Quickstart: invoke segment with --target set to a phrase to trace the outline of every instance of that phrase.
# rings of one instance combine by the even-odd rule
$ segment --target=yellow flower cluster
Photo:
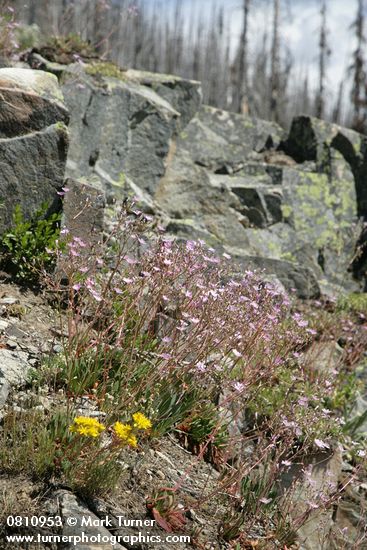
[[[152,424],[150,420],[143,414],[139,412],[136,413],[132,415],[134,422],[134,427],[140,430],[146,430],[152,427]]]
[[[105,426],[93,418],[83,416],[75,417],[73,424],[69,428],[71,432],[79,434],[83,436],[96,438],[106,429]]]
[[[147,430],[152,427],[151,421],[143,414],[138,412],[132,415],[133,419],[133,427],[129,424],[124,424],[120,422],[116,422],[113,427],[115,435],[123,445],[125,443],[133,447],[137,447],[137,438],[134,432],[136,430]]]
[[[152,427],[152,423],[144,414],[137,412],[132,415],[133,421],[133,425],[128,424],[124,424],[118,421],[113,426],[113,432],[120,444],[126,444],[132,447],[137,447],[138,442],[136,434],[136,430],[147,430]],[[73,424],[69,428],[70,431],[86,437],[90,437],[97,438],[106,428],[105,426],[93,418],[82,416],[74,418]]]
[[[121,442],[125,442],[129,445],[133,447],[137,447],[137,440],[136,436],[132,433],[133,428],[128,424],[124,424],[118,421],[114,424],[113,428],[116,435]]]

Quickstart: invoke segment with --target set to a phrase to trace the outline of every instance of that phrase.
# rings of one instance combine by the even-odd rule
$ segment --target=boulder
[[[302,296],[317,295],[321,286],[328,293],[341,284],[349,290],[358,290],[361,285],[353,281],[352,274],[362,277],[365,271],[365,257],[354,255],[358,235],[355,224],[363,212],[367,213],[367,197],[364,183],[367,176],[367,139],[355,132],[308,116],[295,117],[288,135],[276,124],[202,105],[200,83],[173,76],[134,70],[122,70],[112,64],[95,61],[91,64],[56,65],[33,53],[29,62],[49,69],[59,75],[71,117],[70,132],[72,145],[68,155],[67,174],[74,179],[82,178],[105,193],[108,204],[130,195],[137,197],[146,213],[159,214],[170,232],[181,238],[202,238],[219,250],[224,247],[234,254],[271,269],[287,288],[292,284]],[[61,109],[57,90],[50,85],[46,97],[56,110]],[[27,125],[35,125],[34,119],[28,119]]]
[[[329,341],[314,341],[302,356],[301,362],[304,369],[308,371],[308,372],[317,376],[322,376],[329,379],[333,379],[340,370],[341,368],[343,357],[343,349],[339,346],[337,342]]]
[[[69,115],[63,102],[63,97],[56,77],[49,73],[19,68],[2,68],[0,72],[0,96],[1,100],[0,119],[0,138],[11,138],[41,130],[58,122],[68,123]]]
[[[71,116],[70,131],[72,146],[69,153],[67,174],[74,178],[95,176],[101,183],[106,192],[108,201],[124,196],[125,177],[129,178],[141,189],[153,192],[165,171],[165,163],[169,150],[170,144],[179,123],[180,113],[175,109],[151,87],[145,86],[134,80],[129,80],[122,72],[120,78],[98,75],[64,73],[63,90]]]
[[[30,218],[43,203],[47,203],[50,210],[55,210],[59,205],[57,192],[62,187],[68,146],[68,136],[65,124],[68,120],[68,113],[63,103],[62,96],[55,75],[29,69],[10,69],[0,69],[0,234],[11,226],[14,206],[19,203],[25,216]]]
[[[240,210],[249,220],[250,224],[256,227],[265,227],[283,220],[281,205],[282,199],[282,189],[277,185],[272,185],[272,181],[271,177],[267,175],[268,181],[265,176],[250,176],[237,173],[232,176],[215,174],[210,174],[210,181],[213,186],[222,187],[226,187],[238,197],[244,208]]]
[[[282,477],[281,487],[287,488],[292,485],[290,501],[286,503],[293,518],[298,519],[304,515],[305,521],[297,531],[297,536],[300,550],[313,550],[325,547],[325,543],[329,538],[334,526],[333,507],[324,508],[322,502],[333,496],[337,490],[341,475],[342,460],[340,449],[329,453],[320,452],[312,456],[303,457],[302,464],[294,463]]]
[[[289,292],[295,292],[296,296],[302,299],[317,299],[320,295],[320,287],[316,278],[312,270],[306,266],[291,261],[268,258],[260,256],[241,256],[231,251],[234,260],[245,269],[254,269],[264,271],[267,276],[272,276],[277,281]]]
[[[247,220],[233,207],[237,205],[240,210],[239,199],[226,188],[211,185],[207,171],[193,161],[187,151],[182,150],[177,153],[173,152],[165,174],[158,186],[154,198],[155,202],[172,218],[178,220],[191,220],[191,227],[195,226],[201,233],[206,233],[211,236],[209,240],[210,245],[231,244],[237,243],[239,246],[248,247],[248,241],[243,231],[243,223]]]
[[[344,493],[336,508],[334,515],[334,523],[330,539],[330,550],[338,550],[341,548],[355,548],[362,547],[361,542],[365,541],[366,531],[367,501],[365,495],[367,485],[362,483],[358,485],[352,484],[347,485]]]
[[[59,208],[59,197],[57,193],[63,185],[68,143],[67,129],[61,122],[48,127],[44,130],[9,139],[0,139],[0,234],[12,226],[12,217],[14,206],[19,204],[25,217],[31,217],[45,201],[53,212]]]
[[[339,171],[332,174],[312,172],[299,169],[283,168],[282,210],[284,222],[294,229],[295,235],[293,242],[288,242],[283,251],[296,257],[300,249],[307,247],[313,250],[313,263],[320,267],[324,277],[336,284],[346,282],[346,273],[353,257],[356,240],[357,204],[355,182],[348,165],[343,159],[338,157]],[[336,160],[331,166],[336,166]]]
[[[181,133],[177,143],[178,149],[183,148],[189,152],[194,162],[209,169],[214,172],[225,173],[231,173],[240,169],[245,162],[261,151],[278,146],[284,136],[284,132],[277,124],[243,115],[228,112],[204,105]]]
[[[357,200],[358,215],[367,219],[367,192],[365,183],[367,175],[367,137],[352,130],[309,116],[299,116],[293,120],[288,138],[283,144],[284,151],[299,162],[310,161],[316,161],[318,168],[323,171],[330,171],[330,160],[333,155],[333,150],[339,151],[351,168],[355,181]]]
[[[306,161],[316,161],[319,166],[323,166],[328,165],[329,158],[328,151],[332,147],[340,151],[349,163],[353,163],[354,159],[361,155],[363,143],[365,139],[362,135],[352,130],[325,121],[314,117],[302,115],[293,119],[288,137],[283,146],[284,151],[299,163]]]
[[[125,73],[126,78],[137,82],[142,85],[150,88],[169,103],[174,109],[180,113],[179,128],[183,129],[198,111],[201,105],[202,97],[201,83],[196,81],[188,80],[172,75],[167,75],[129,69]]]
[[[27,377],[30,366],[28,362],[28,353],[16,350],[0,349],[0,381],[4,381],[12,385],[20,385],[24,383]]]

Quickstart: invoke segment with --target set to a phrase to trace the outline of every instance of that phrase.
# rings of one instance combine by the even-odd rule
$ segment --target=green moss
[[[122,81],[126,80],[125,74],[123,70],[119,68],[115,63],[99,61],[94,63],[90,64],[85,68],[85,72],[90,75],[93,76],[107,77],[116,78]]]

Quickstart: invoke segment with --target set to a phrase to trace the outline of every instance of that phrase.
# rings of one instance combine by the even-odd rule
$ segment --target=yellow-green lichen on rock
[[[90,64],[85,67],[85,71],[88,75],[98,77],[102,77],[115,78],[125,82],[126,78],[126,72],[124,71],[113,62],[98,61]]]
[[[351,226],[353,210],[354,195],[353,182],[347,181],[330,180],[330,175],[321,173],[300,171],[293,170],[289,179],[282,210],[284,216],[294,228],[299,239],[314,245],[318,248],[328,247],[340,254],[344,246],[345,236],[342,231]],[[350,223],[347,222],[350,217]]]

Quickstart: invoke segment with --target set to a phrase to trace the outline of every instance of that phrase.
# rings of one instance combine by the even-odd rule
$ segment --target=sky
[[[321,0],[281,0],[282,9],[281,30],[283,45],[288,45],[302,76],[308,71],[310,84],[316,86],[317,80],[317,66]],[[341,78],[345,78],[346,70],[350,64],[355,43],[351,26],[356,16],[357,6],[357,0],[327,0],[327,12],[328,40],[331,53],[328,61],[327,74],[327,86],[330,97],[335,98]],[[241,33],[242,19],[241,10],[242,0],[181,0],[183,11],[189,14],[193,8],[196,13],[207,14],[209,18],[213,5],[222,6],[229,20],[229,31],[233,40],[236,44]],[[249,38],[250,54],[262,36],[265,27],[270,28],[272,15],[271,0],[251,0],[251,7],[249,25]],[[160,0],[167,10],[174,4],[174,0]],[[365,8],[367,13],[367,0],[365,0]],[[149,4],[152,0],[144,0]]]

